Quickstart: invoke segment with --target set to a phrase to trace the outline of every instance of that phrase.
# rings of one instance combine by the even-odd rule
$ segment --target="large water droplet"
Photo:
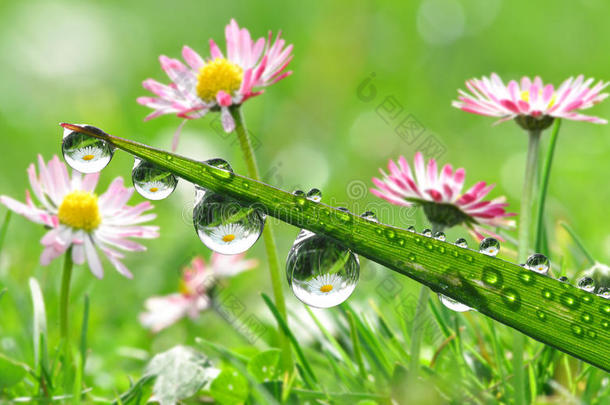
[[[472,308],[468,307],[468,306],[457,301],[449,297],[439,293],[438,296],[441,303],[446,307],[456,312],[464,312],[472,310]]]
[[[233,170],[230,164],[225,160],[221,158],[213,158],[205,161],[205,163],[216,168],[227,171],[232,172],[233,172]]]
[[[422,231],[422,235],[426,237],[432,237],[432,231],[429,229],[427,228]]]
[[[434,234],[434,238],[441,241],[445,241],[446,240],[446,236],[444,232],[437,232]]]
[[[328,308],[338,305],[343,302],[352,294],[358,282],[360,267],[358,256],[338,242],[322,235],[318,235],[307,231],[302,231],[295,241],[288,255],[286,265],[287,279],[296,297],[307,305],[320,308]]]
[[[104,141],[86,134],[66,129],[63,136],[62,151],[64,158],[70,167],[82,173],[95,173],[100,171],[105,168],[112,158],[114,152],[114,148]]]
[[[580,279],[579,279],[577,283],[578,288],[588,292],[593,292],[595,288],[595,283],[592,277],[584,277]]]
[[[499,253],[500,247],[500,243],[496,239],[489,237],[487,237],[481,241],[479,248],[479,252],[490,256],[495,256]]]
[[[549,270],[550,265],[550,261],[546,256],[542,254],[537,253],[528,257],[527,262],[526,260],[525,267],[528,269],[536,272],[542,274],[547,274]]]
[[[467,248],[468,246],[467,242],[465,238],[459,238],[453,243],[457,246],[461,248]]]
[[[310,189],[306,196],[307,198],[308,199],[315,202],[320,202],[322,198],[322,191],[316,188],[311,188],[313,189]]]
[[[265,222],[265,215],[261,212],[229,197],[206,190],[197,187],[196,202],[193,211],[193,223],[200,239],[210,249],[222,254],[236,254],[245,252],[257,241],[263,230]]]
[[[144,197],[151,200],[160,200],[166,198],[175,190],[178,180],[173,174],[152,163],[136,159],[132,173],[132,181],[137,192]]]

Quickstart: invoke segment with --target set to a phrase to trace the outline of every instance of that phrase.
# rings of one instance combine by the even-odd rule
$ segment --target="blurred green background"
[[[378,169],[403,153],[410,160],[420,144],[432,134],[444,151],[438,161],[467,169],[467,186],[481,180],[498,184],[491,197],[506,195],[514,211],[518,209],[527,137],[513,122],[493,127],[494,119],[465,113],[449,106],[466,79],[496,72],[506,81],[526,75],[541,75],[544,80],[558,85],[567,77],[580,74],[606,80],[610,79],[610,60],[602,42],[610,36],[610,3],[602,0],[555,1],[439,0],[364,2],[141,1],[114,1],[99,2],[69,1],[0,2],[0,134],[2,141],[0,193],[21,199],[28,184],[25,170],[39,152],[47,159],[60,152],[60,121],[93,124],[113,134],[168,149],[179,119],[168,115],[146,123],[142,120],[151,111],[135,102],[137,96],[148,95],[140,84],[146,77],[168,82],[157,61],[160,54],[177,57],[186,43],[206,57],[211,36],[224,49],[224,27],[233,16],[256,37],[281,29],[285,39],[294,45],[293,75],[246,103],[244,110],[249,129],[260,143],[256,157],[267,182],[286,189],[320,187],[325,201],[361,212],[373,206],[385,223],[425,226],[418,213],[396,209],[376,200],[367,190]],[[185,321],[154,337],[140,326],[136,318],[146,297],[175,291],[180,268],[195,254],[210,255],[199,241],[189,221],[193,187],[183,183],[170,199],[155,203],[162,237],[146,242],[148,253],[129,255],[125,262],[135,275],[134,281],[123,278],[105,262],[106,278],[96,281],[86,267],[77,268],[73,292],[74,325],[79,325],[83,294],[91,296],[89,373],[96,387],[111,391],[127,387],[127,376],[140,373],[145,355],[200,336],[235,347],[246,343],[213,311],[194,321]],[[597,260],[610,262],[610,234],[607,230],[607,215],[610,133],[608,126],[565,121],[558,142],[548,199],[549,226],[561,219],[571,222]],[[30,306],[27,278],[34,275],[41,281],[48,305],[51,334],[56,332],[60,260],[43,269],[38,262],[44,230],[14,215],[2,256],[0,280],[9,290],[0,307],[0,349],[28,361],[31,357]],[[246,170],[234,137],[216,131],[209,116],[186,124],[178,152],[194,158],[224,157],[241,173]],[[260,242],[248,254],[261,260],[260,268],[230,281],[233,290],[260,319],[270,320],[258,293],[270,291],[263,246]],[[354,305],[369,298],[386,305],[378,287],[388,273],[375,264],[363,262],[361,286],[351,298]],[[117,175],[129,178],[133,161],[119,151],[100,179],[99,193]],[[426,129],[418,140],[408,143],[395,133],[395,125],[409,113]],[[404,109],[397,121],[388,124],[376,109],[389,96]],[[276,228],[283,258],[299,230],[283,224]],[[610,102],[605,102],[586,113],[610,118]],[[369,78],[376,94],[368,100],[357,89]],[[419,287],[409,279],[399,279],[403,293],[416,292]],[[583,263],[575,258],[568,273],[582,270]],[[550,237],[552,247],[562,244],[562,233]],[[465,230],[453,229],[448,238],[464,236]],[[294,312],[302,311],[294,298],[288,302]]]

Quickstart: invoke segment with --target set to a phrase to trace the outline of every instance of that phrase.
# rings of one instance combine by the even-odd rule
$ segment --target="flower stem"
[[[561,119],[555,119],[555,121],[551,135],[541,178],[541,181],[534,222],[535,228],[535,241],[534,246],[536,252],[542,252],[543,239],[544,213],[545,203],[552,163],[556,144],[561,123]]]
[[[68,356],[70,352],[69,345],[69,324],[68,317],[69,295],[70,285],[73,267],[72,254],[72,247],[69,247],[65,254],[60,294],[60,336],[65,349],[66,356]]]
[[[420,290],[412,326],[410,350],[410,357],[409,380],[411,385],[416,384],[417,377],[420,365],[420,357],[421,343],[425,321],[426,311],[430,295],[430,290],[427,286],[423,285]],[[442,232],[444,228],[443,226],[432,223],[432,232],[434,236],[438,232]]]
[[[540,138],[541,130],[529,130],[529,137],[528,150],[523,189],[521,200],[518,239],[518,259],[519,263],[524,263],[528,256],[531,239],[531,219],[533,198],[539,155]],[[515,405],[520,405],[525,403],[525,396],[526,384],[523,364],[523,360],[525,341],[525,336],[518,331],[514,331],[513,336],[513,362],[515,401]]]
[[[263,234],[273,292],[276,306],[283,319],[287,322],[286,310],[286,306],[282,288],[280,269],[280,264],[272,224],[268,222],[264,227]],[[235,130],[250,177],[256,180],[260,180],[260,173],[257,165],[253,146],[246,127],[242,112],[239,106],[230,107],[231,114],[235,122]],[[280,346],[283,352],[282,360],[285,370],[291,372],[293,367],[292,358],[292,353],[288,339],[280,327]]]

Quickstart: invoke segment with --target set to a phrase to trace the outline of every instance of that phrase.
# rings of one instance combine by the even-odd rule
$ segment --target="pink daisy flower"
[[[234,19],[225,28],[227,54],[223,54],[213,39],[209,40],[211,57],[205,60],[196,52],[187,46],[183,46],[182,55],[187,65],[176,59],[160,56],[161,67],[173,82],[167,86],[149,78],[143,82],[143,87],[153,93],[158,97],[139,97],[137,102],[156,110],[145,118],[148,120],[166,114],[175,114],[180,117],[188,119],[200,118],[210,111],[221,110],[221,119],[226,133],[234,130],[234,122],[228,109],[231,105],[239,105],[250,98],[262,94],[263,88],[271,85],[293,73],[285,70],[292,58],[292,45],[285,46],[285,41],[278,35],[273,43],[271,31],[266,39],[262,37],[253,41],[248,30],[237,25]]]
[[[490,78],[473,79],[466,81],[466,86],[471,94],[459,89],[459,101],[453,101],[452,105],[465,111],[477,114],[502,118],[497,123],[503,122],[515,118],[520,125],[527,129],[543,129],[549,126],[554,118],[563,118],[571,120],[586,121],[601,124],[608,123],[604,119],[579,113],[579,111],[589,108],[605,99],[609,93],[601,93],[610,83],[600,81],[592,87],[594,79],[585,80],[583,75],[565,80],[557,89],[551,84],[544,84],[540,77],[536,76],[533,81],[525,75],[519,83],[513,79],[506,86],[497,74],[493,73]]]
[[[184,269],[180,284],[180,292],[168,295],[148,298],[145,303],[146,312],[142,313],[139,318],[142,325],[156,333],[168,327],[184,317],[194,319],[203,311],[209,308],[211,304],[207,291],[211,289],[221,279],[232,277],[244,271],[252,269],[258,265],[258,261],[254,259],[244,260],[244,254],[232,255],[223,255],[213,252],[209,267],[205,262],[203,258],[199,257],[194,258],[189,266]]]
[[[496,237],[494,233],[486,229],[482,225],[507,228],[514,226],[514,221],[506,219],[517,214],[505,212],[507,205],[505,197],[499,197],[492,200],[483,200],[495,186],[480,181],[463,193],[462,191],[465,179],[465,169],[461,168],[454,170],[450,164],[445,165],[441,170],[439,175],[435,159],[430,159],[427,165],[421,152],[416,152],[414,160],[415,177],[406,159],[401,156],[398,160],[398,164],[391,160],[388,165],[389,175],[380,168],[381,178],[372,178],[376,188],[370,189],[373,194],[393,204],[402,206],[421,205],[429,221],[445,229],[460,224],[467,226],[479,240],[483,238],[483,233]]]
[[[42,156],[38,155],[38,175],[35,165],[31,164],[27,170],[31,188],[40,205],[35,205],[27,189],[25,205],[7,196],[0,196],[0,202],[13,211],[36,223],[43,225],[50,229],[40,241],[44,247],[40,260],[41,264],[45,266],[72,247],[72,259],[77,265],[87,262],[92,273],[99,278],[103,278],[103,267],[98,253],[99,249],[122,275],[131,279],[132,275],[121,261],[124,255],[115,249],[127,251],[146,251],[144,246],[128,239],[132,237],[149,239],[159,237],[159,228],[155,226],[145,226],[139,225],[155,218],[155,214],[142,214],[154,207],[147,201],[134,206],[125,205],[133,193],[133,189],[123,187],[123,178],[116,178],[105,193],[98,197],[94,192],[100,173],[83,175],[74,169],[70,178],[65,165],[55,155],[46,165]]]

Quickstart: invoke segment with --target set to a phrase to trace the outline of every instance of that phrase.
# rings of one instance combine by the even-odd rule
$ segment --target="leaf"
[[[26,367],[18,362],[0,354],[0,389],[10,388],[20,382],[24,378],[28,371]]]
[[[262,383],[276,379],[280,372],[278,365],[280,358],[280,350],[274,349],[262,352],[253,357],[249,362],[247,366],[248,373],[253,376],[258,383]]]
[[[146,375],[151,376],[156,376],[153,391],[154,394],[161,404],[172,404],[178,401],[192,396],[198,392],[205,384],[215,377],[216,373],[215,370],[204,355],[188,347],[182,346],[176,346],[168,351],[158,354],[151,360],[146,369]]]
[[[47,335],[46,310],[42,293],[40,286],[36,279],[32,277],[29,279],[29,283],[33,305],[33,340],[34,348],[35,364],[39,364],[40,354],[41,350],[46,352],[46,344],[40,345],[42,334],[44,337],[44,341],[46,341]]]
[[[222,371],[213,381],[210,388],[210,393],[217,402],[223,405],[233,405],[244,404],[249,394],[248,382],[246,378],[234,369],[229,368]]]
[[[574,286],[528,270],[516,264],[399,228],[370,221],[319,202],[307,200],[302,204],[290,193],[234,173],[225,171],[188,158],[107,134],[101,131],[70,124],[61,124],[66,128],[82,132],[105,141],[135,156],[153,163],[197,185],[254,205],[266,214],[298,227],[339,240],[352,251],[413,279],[431,288],[531,337],[610,372],[610,301],[581,290]],[[369,336],[362,336],[373,343]]]
[[[135,405],[146,404],[151,396],[153,391],[153,387],[156,377],[154,376],[144,376],[139,380],[125,393],[120,396],[120,398],[113,402],[113,404],[120,405]]]

